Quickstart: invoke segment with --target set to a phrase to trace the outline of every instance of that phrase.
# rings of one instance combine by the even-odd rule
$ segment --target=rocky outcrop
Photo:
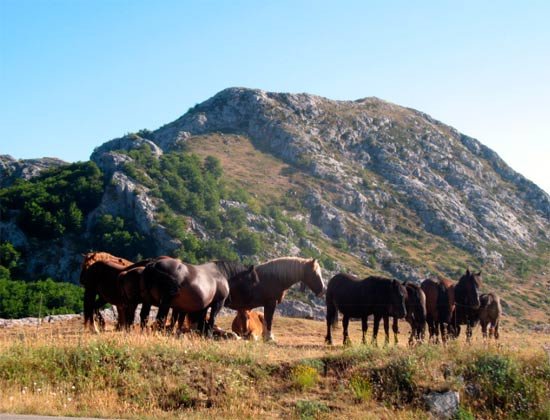
[[[67,165],[68,163],[56,158],[47,157],[35,159],[24,159],[18,160],[8,155],[0,155],[0,188],[8,187],[17,179],[23,179],[28,180],[38,175],[45,170],[63,165]]]

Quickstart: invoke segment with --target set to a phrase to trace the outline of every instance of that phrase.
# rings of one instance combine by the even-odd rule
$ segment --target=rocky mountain
[[[272,93],[254,89],[230,88],[195,106],[178,119],[154,131],[145,130],[106,142],[92,153],[91,158],[107,177],[106,189],[98,207],[87,216],[87,235],[93,229],[94,221],[103,214],[110,214],[133,220],[137,230],[148,237],[158,253],[172,253],[186,245],[166,220],[158,215],[166,206],[166,196],[156,190],[162,179],[151,176],[136,153],[147,153],[152,160],[160,160],[177,151],[191,152],[203,157],[215,156],[221,163],[227,185],[246,190],[250,198],[226,197],[220,200],[220,218],[237,208],[246,214],[246,225],[268,244],[263,251],[246,257],[259,260],[284,254],[328,256],[325,262],[329,272],[345,269],[361,274],[383,272],[400,278],[417,280],[427,275],[440,273],[454,276],[468,265],[483,266],[495,288],[503,287],[501,272],[510,282],[520,271],[524,279],[549,280],[544,267],[550,243],[550,196],[509,167],[496,153],[479,142],[421,112],[372,98],[349,101],[336,101],[308,94]],[[185,219],[186,230],[201,241],[223,237],[205,218],[182,210],[174,212],[173,217]],[[32,173],[8,158],[1,157],[2,187],[8,186],[5,178]],[[524,281],[525,293],[531,293],[531,283]],[[229,243],[236,244],[237,238],[228,236]]]
[[[23,179],[27,180],[38,175],[44,170],[68,164],[68,163],[60,159],[47,157],[35,159],[26,159],[18,160],[9,155],[0,155],[0,188],[9,186],[17,179]]]

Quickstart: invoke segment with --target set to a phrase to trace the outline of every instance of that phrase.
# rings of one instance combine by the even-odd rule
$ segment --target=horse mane
[[[261,278],[269,278],[288,279],[293,280],[304,275],[304,268],[311,264],[314,260],[312,271],[316,274],[321,277],[321,268],[317,261],[309,258],[291,257],[281,257],[279,258],[273,259],[266,262],[255,267],[258,274]]]
[[[248,269],[242,263],[229,261],[218,260],[212,262],[217,266],[218,270],[225,274],[226,278],[229,279],[242,272]]]
[[[88,269],[95,263],[99,261],[103,261],[110,262],[126,267],[131,265],[134,263],[121,257],[120,258],[106,252],[93,252],[84,254],[84,259],[80,268],[84,271]]]

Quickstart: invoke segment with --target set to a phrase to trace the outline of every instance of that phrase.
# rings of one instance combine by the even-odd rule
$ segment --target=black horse
[[[478,293],[481,283],[481,272],[474,273],[467,269],[466,273],[462,276],[454,287],[455,303],[455,310],[451,322],[454,338],[458,337],[460,333],[460,325],[466,325],[466,331],[467,341],[470,341],[472,334],[472,330],[479,316],[480,301]]]
[[[409,324],[411,329],[409,339],[409,345],[413,345],[415,342],[421,342],[424,338],[426,323],[426,297],[420,286],[412,282],[408,281],[404,283],[407,292],[406,303],[405,301],[407,313],[405,319]],[[393,329],[395,343],[398,343],[397,335],[399,331],[398,326],[398,318],[394,317],[392,329]]]
[[[405,300],[407,293],[405,287],[397,280],[373,276],[360,280],[354,276],[347,274],[341,273],[334,276],[329,282],[327,287],[326,298],[327,313],[326,317],[327,327],[327,334],[325,340],[327,344],[333,344],[331,330],[337,320],[338,310],[343,314],[343,344],[349,343],[348,327],[350,318],[362,318],[362,342],[366,343],[367,321],[369,315],[374,315],[373,342],[376,342],[380,319],[384,319],[385,343],[389,343],[389,317],[403,318],[406,314]]]

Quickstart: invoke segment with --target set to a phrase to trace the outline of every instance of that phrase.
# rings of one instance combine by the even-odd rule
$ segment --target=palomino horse
[[[232,323],[232,331],[239,335],[241,337],[247,339],[253,338],[252,339],[256,340],[263,335],[264,327],[264,316],[262,313],[250,310],[238,310],[235,318]]]
[[[480,301],[479,318],[482,330],[483,338],[487,339],[487,325],[490,324],[489,333],[489,338],[493,337],[498,340],[499,336],[499,320],[502,313],[502,309],[499,296],[495,293],[481,294],[479,298]]]
[[[405,287],[397,280],[373,276],[361,280],[354,276],[340,272],[330,280],[327,286],[326,299],[327,313],[326,317],[327,333],[325,340],[327,344],[332,344],[332,328],[337,320],[338,311],[343,314],[343,341],[345,345],[349,342],[348,327],[350,318],[362,318],[362,342],[366,342],[368,315],[374,315],[374,321],[372,342],[376,343],[380,320],[384,319],[385,343],[389,343],[389,317],[402,318],[406,315],[405,301],[407,293]]]
[[[413,345],[415,342],[421,342],[423,339],[425,331],[426,319],[426,297],[420,286],[412,282],[408,281],[404,283],[407,292],[407,295],[405,303],[407,312],[405,319],[409,324],[411,329],[409,340],[409,345]],[[398,343],[397,335],[398,331],[398,318],[394,317],[392,329],[393,329],[395,343]]]
[[[94,320],[94,314],[98,317],[101,329],[104,329],[105,321],[98,310],[108,302],[116,305],[119,318],[118,329],[125,324],[124,317],[125,310],[119,301],[118,292],[116,289],[116,277],[127,267],[133,264],[132,262],[123,258],[117,257],[105,252],[93,252],[91,253],[83,254],[84,258],[81,268],[80,283],[85,287],[84,300],[84,325],[90,327],[93,331],[97,331],[97,327]]]
[[[144,291],[143,299],[144,303],[158,305],[159,309],[157,316],[157,325],[162,328],[164,326],[167,314],[170,308],[180,313],[177,318],[183,320],[186,314],[193,313],[199,313],[198,323],[199,331],[208,336],[212,335],[216,315],[223,306],[225,301],[229,295],[229,289],[232,277],[247,271],[246,267],[239,263],[216,261],[198,265],[187,264],[173,258],[162,258],[147,265],[141,274],[143,279]],[[206,323],[207,310],[210,309],[210,317]]]
[[[429,331],[429,339],[437,343],[439,340],[439,332],[441,332],[442,341],[446,343],[446,332],[449,332],[452,318],[455,308],[455,303],[454,284],[451,280],[443,278],[435,279],[428,278],[421,283],[422,290],[425,294],[426,300],[426,319]]]
[[[454,337],[458,337],[460,333],[460,325],[466,324],[466,331],[467,341],[470,341],[473,327],[478,317],[480,305],[480,301],[478,291],[481,284],[481,272],[474,273],[467,269],[465,274],[458,281],[454,288],[455,300],[455,310],[452,319],[452,327]]]
[[[244,272],[235,278],[231,287],[231,295],[225,305],[235,310],[244,309],[252,309],[263,306],[265,319],[264,340],[270,341],[274,339],[271,331],[274,312],[277,304],[283,300],[286,290],[299,281],[304,283],[318,296],[322,295],[324,288],[321,269],[316,259],[308,259],[296,257],[281,257],[256,266],[250,271]]]

